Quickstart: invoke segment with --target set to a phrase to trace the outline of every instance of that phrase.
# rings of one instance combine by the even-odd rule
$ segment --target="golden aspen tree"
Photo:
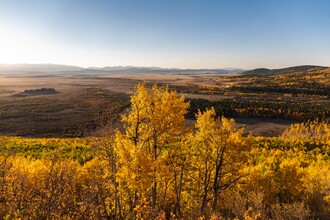
[[[118,163],[117,153],[115,147],[116,142],[115,141],[115,136],[112,134],[106,135],[97,140],[96,144],[98,148],[97,156],[98,160],[100,160],[104,163],[103,168],[107,170],[106,175],[102,175],[103,179],[101,182],[106,186],[106,189],[109,194],[109,197],[104,197],[106,201],[102,203],[107,206],[105,210],[109,209],[107,216],[113,219],[122,219],[123,207],[121,196],[119,183],[117,179]]]
[[[117,134],[117,149],[121,160],[122,166],[119,176],[122,176],[122,179],[127,181],[130,188],[140,196],[145,196],[151,198],[151,208],[155,211],[158,204],[158,195],[162,184],[161,180],[166,174],[164,170],[166,166],[166,159],[165,154],[166,148],[172,140],[181,135],[184,129],[185,121],[185,116],[189,103],[184,102],[184,96],[179,96],[173,91],[169,91],[168,87],[164,88],[159,88],[156,84],[150,88],[146,88],[145,84],[140,83],[135,88],[134,94],[131,97],[131,107],[128,114],[122,117],[125,130],[124,134]]]
[[[309,166],[305,168],[306,174],[302,180],[304,185],[302,186],[306,188],[305,195],[307,198],[307,204],[309,204],[309,207],[313,213],[317,213],[326,212],[330,213],[330,168],[329,157],[325,155],[317,154],[315,161],[312,161]]]
[[[167,200],[167,204],[172,206],[173,213],[179,216],[184,216],[186,213],[182,210],[187,210],[191,208],[189,202],[190,198],[186,196],[187,194],[187,190],[191,182],[189,177],[190,169],[192,161],[191,152],[190,146],[187,139],[191,136],[188,134],[179,141],[173,144],[167,152],[167,158],[166,160],[169,165],[169,172],[168,176],[171,183],[170,192],[167,194],[171,194]]]
[[[243,129],[237,130],[235,127],[235,123],[233,119],[228,119],[224,117],[216,119],[216,114],[214,108],[204,111],[203,114],[200,110],[197,115],[197,121],[195,126],[196,130],[196,134],[194,136],[194,148],[196,171],[199,173],[197,178],[200,182],[202,199],[201,210],[202,214],[206,210],[208,201],[212,200],[212,210],[215,211],[218,206],[218,199],[220,192],[236,184],[244,175],[242,167],[245,165],[247,145],[243,136]]]

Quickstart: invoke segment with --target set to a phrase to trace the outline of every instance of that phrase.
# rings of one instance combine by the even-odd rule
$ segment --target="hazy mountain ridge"
[[[76,66],[72,66],[59,64],[0,64],[0,72],[52,72],[71,71],[80,71],[85,68]]]
[[[212,73],[216,74],[217,73],[221,74],[232,73],[240,73],[246,70],[239,68],[230,68],[210,69],[191,69],[171,68],[151,67],[146,67],[126,66],[107,66],[102,68],[92,67],[87,68],[86,71],[88,70],[92,70],[108,72],[125,73],[177,73],[187,74],[200,73]]]
[[[295,73],[299,72],[316,71],[321,71],[326,69],[330,67],[311,65],[307,65],[297,66],[275,69],[262,68],[258,68],[251,70],[247,70],[240,68],[223,68],[209,69],[205,68],[197,69],[166,68],[157,67],[153,66],[149,67],[127,66],[116,66],[94,67],[82,68],[84,67],[66,65],[58,64],[0,64],[0,73],[19,73],[36,72],[53,73],[70,72],[71,74],[78,73],[138,73],[149,73],[172,74],[200,74],[204,73],[215,74],[219,74],[240,73],[247,76],[268,76]]]
[[[101,73],[105,72],[110,73],[160,73],[169,74],[173,73],[189,74],[210,73],[215,74],[238,73],[244,72],[245,70],[241,68],[230,68],[208,69],[188,69],[172,68],[150,67],[125,66],[115,66],[95,67],[91,67],[85,68],[77,66],[72,66],[57,64],[0,64],[0,72],[45,72],[49,73],[62,72],[69,72],[92,73]]]

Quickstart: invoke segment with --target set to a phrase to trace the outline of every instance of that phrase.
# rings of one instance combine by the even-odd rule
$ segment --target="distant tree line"
[[[258,86],[246,85],[242,85],[234,86],[229,89],[232,91],[237,91],[245,93],[283,93],[294,94],[317,95],[330,97],[330,86],[323,86],[317,83],[309,83],[308,86],[304,85],[300,86],[292,86],[288,87],[282,86],[274,86],[270,85],[266,86],[267,85]]]
[[[236,99],[226,99],[219,101],[214,101],[203,99],[189,99],[190,105],[187,115],[188,118],[194,118],[194,116],[199,109],[204,110],[213,106],[217,114],[218,115],[222,115],[226,117],[246,117],[269,118],[276,118],[291,119],[299,121],[316,120],[330,120],[330,103],[324,103],[324,105],[320,105],[311,103],[301,103],[261,101],[249,100],[241,98]]]

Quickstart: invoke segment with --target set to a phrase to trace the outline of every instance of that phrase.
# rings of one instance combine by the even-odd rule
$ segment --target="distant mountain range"
[[[109,72],[126,73],[172,73],[191,74],[206,73],[219,74],[236,73],[240,73],[246,70],[239,68],[231,68],[211,69],[190,69],[170,68],[150,67],[145,67],[125,66],[116,66],[110,67],[106,66],[108,67],[99,68],[91,67],[86,69],[87,72],[89,70]]]
[[[79,67],[75,66],[62,65],[54,64],[8,64],[0,64],[0,72],[52,72],[71,71],[80,71],[84,69],[84,68]]]
[[[104,72],[104,73],[108,72],[113,73],[165,73],[163,74],[170,73],[189,74],[208,73],[217,74],[236,73],[240,73],[246,70],[239,68],[233,68],[211,69],[189,69],[171,68],[149,67],[124,66],[107,66],[102,68],[96,67],[92,67],[84,68],[76,66],[72,66],[55,64],[10,64],[12,65],[4,64],[0,64],[0,72],[43,72],[47,73],[58,72],[76,72],[78,71],[82,73],[100,73]]]
[[[243,75],[254,76],[272,75],[279,74],[284,74],[296,72],[303,72],[311,70],[321,70],[329,67],[318,66],[312,65],[306,65],[275,69],[259,68],[252,70],[245,70],[241,68],[230,68],[208,69],[189,69],[171,68],[149,67],[123,66],[108,66],[100,68],[98,67],[91,67],[85,68],[77,66],[62,65],[56,64],[10,64],[12,65],[4,64],[0,64],[0,73],[9,73],[13,72],[18,73],[26,73],[30,72],[45,73],[55,73],[64,72],[88,74],[99,73],[148,73],[171,74],[199,74],[203,73],[216,74],[242,73]]]

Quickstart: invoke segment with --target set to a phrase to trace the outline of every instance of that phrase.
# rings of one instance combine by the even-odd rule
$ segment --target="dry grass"
[[[189,92],[198,87],[221,88],[227,88],[229,84],[235,84],[234,80],[219,80],[220,74],[140,74],[115,74],[111,73],[107,74],[77,74],[69,73],[65,74],[51,75],[39,73],[25,73],[27,74],[0,75],[0,135],[57,136],[68,135],[79,136],[88,135],[100,128],[104,121],[109,119],[110,115],[118,120],[118,116],[128,104],[128,94],[133,91],[136,82],[145,81],[149,83],[167,84],[171,85],[175,89],[182,89],[188,98],[198,98],[216,100],[222,100],[228,98],[233,98],[242,95],[234,92],[224,94],[218,93],[199,93]],[[282,131],[289,127],[292,121],[288,120],[266,119],[258,119],[249,118],[245,119],[236,119],[239,127],[245,126],[247,132],[251,132],[256,135],[276,136],[282,133]],[[53,88],[60,93],[55,94],[21,98],[13,96],[27,90],[41,88]],[[91,96],[87,97],[83,95],[84,91],[92,88],[96,88],[107,92],[106,96]],[[261,94],[257,96],[262,99],[269,98],[266,94]],[[256,98],[256,96],[250,98]]]

